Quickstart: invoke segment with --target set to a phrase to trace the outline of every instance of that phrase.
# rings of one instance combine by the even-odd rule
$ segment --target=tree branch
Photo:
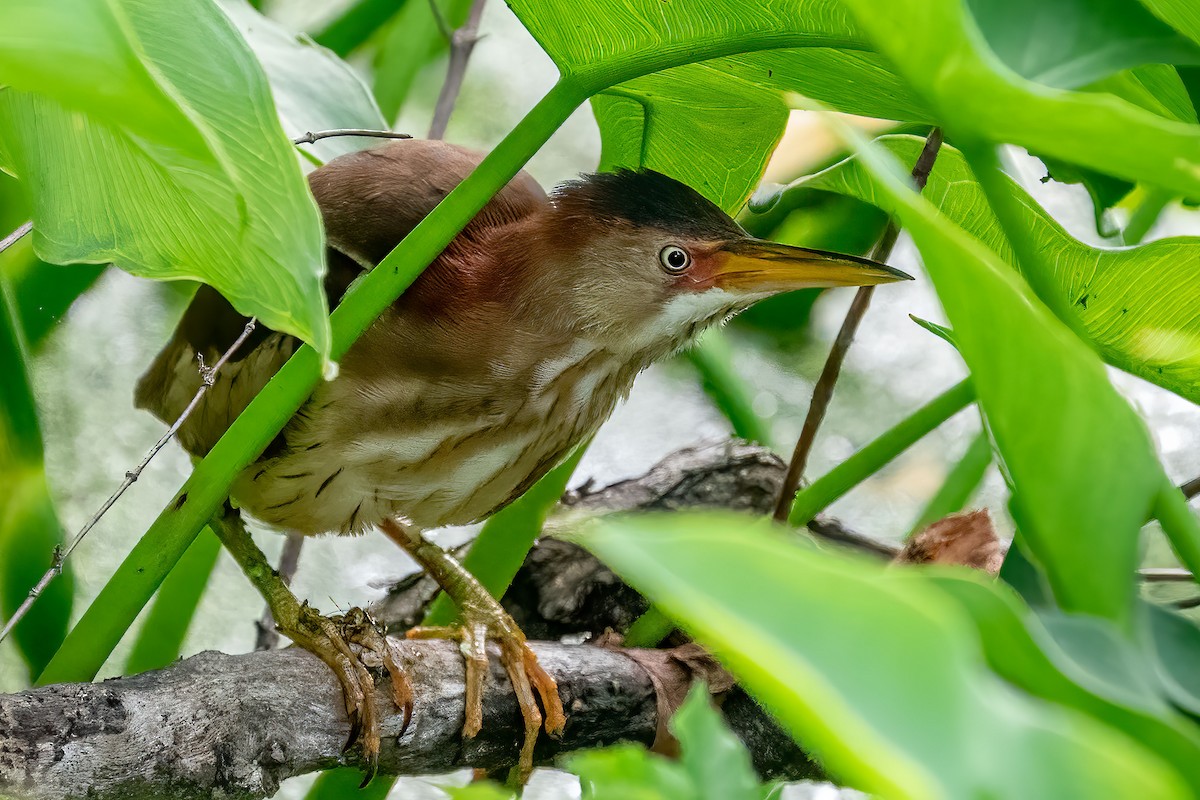
[[[358,765],[357,750],[341,755],[349,730],[339,687],[328,668],[313,655],[296,648],[234,656],[205,652],[162,670],[96,684],[62,684],[0,697],[0,796],[45,800],[84,796],[96,800],[149,796],[259,798],[274,794],[282,780],[344,763]],[[511,766],[518,751],[523,724],[509,683],[500,667],[493,668],[484,694],[484,731],[472,741],[462,741],[464,667],[456,645],[448,641],[392,641],[415,687],[416,705],[412,725],[398,740],[401,717],[387,701],[381,701],[383,743],[379,771],[386,774],[429,774],[467,767],[497,770]],[[656,684],[686,686],[698,671],[690,655],[664,651],[622,651],[590,646],[536,643],[539,660],[556,679],[569,714],[562,740],[540,739],[536,759],[546,765],[562,753],[624,741],[652,743],[658,723]],[[759,769],[767,776],[801,778],[816,771],[788,737],[740,692],[732,692],[722,705],[728,719],[760,760]]]
[[[786,523],[792,503],[800,484],[819,427],[825,415],[846,354],[869,306],[875,286],[865,286],[858,289],[829,354],[814,389],[809,408],[774,509],[774,517],[778,522]],[[927,137],[924,147],[912,170],[912,177],[918,191],[922,191],[935,162],[943,138],[940,128],[934,128]],[[898,223],[892,219],[869,256],[876,261],[885,261],[890,257],[899,233]]]

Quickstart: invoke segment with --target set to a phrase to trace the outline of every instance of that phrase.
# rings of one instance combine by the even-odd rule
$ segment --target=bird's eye
[[[661,264],[666,271],[670,273],[679,273],[686,269],[691,264],[691,257],[685,250],[680,247],[673,245],[668,245],[661,250],[659,256]]]

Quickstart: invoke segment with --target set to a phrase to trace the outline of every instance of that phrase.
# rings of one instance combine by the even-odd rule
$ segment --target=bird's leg
[[[482,728],[482,694],[488,663],[486,644],[488,638],[495,639],[500,646],[502,662],[511,680],[525,723],[525,736],[518,763],[518,777],[523,782],[532,770],[533,748],[543,721],[534,693],[540,696],[545,712],[545,727],[548,734],[559,735],[565,726],[565,717],[556,682],[541,666],[517,624],[471,573],[442,548],[425,540],[418,531],[393,520],[386,520],[380,526],[384,533],[403,549],[434,578],[461,610],[463,624],[449,627],[419,627],[408,631],[409,638],[450,638],[460,641],[466,664],[466,718],[462,735],[471,738]]]
[[[391,678],[393,702],[404,712],[402,731],[410,721],[413,701],[411,686],[386,638],[366,613],[356,607],[343,615],[326,617],[296,598],[251,538],[238,512],[227,506],[212,519],[211,526],[229,552],[265,600],[278,628],[296,644],[321,658],[333,671],[342,687],[351,728],[347,748],[361,739],[366,769],[364,785],[373,777],[377,764],[380,745],[379,722],[374,701],[374,679],[351,646],[355,644],[378,655]]]

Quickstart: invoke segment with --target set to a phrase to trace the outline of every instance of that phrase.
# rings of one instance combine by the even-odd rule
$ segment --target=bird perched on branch
[[[231,494],[242,509],[281,532],[356,534],[378,527],[424,566],[461,608],[461,628],[417,633],[460,637],[468,664],[466,736],[479,731],[486,637],[497,638],[527,724],[519,765],[528,771],[542,716],[532,693],[540,694],[548,732],[560,731],[565,719],[553,679],[541,669],[516,625],[482,587],[446,553],[423,539],[419,530],[483,519],[512,502],[599,427],[642,369],[693,343],[704,329],[775,293],[802,288],[878,284],[909,278],[899,270],[862,258],[782,245],[752,238],[713,203],[678,181],[654,171],[623,171],[585,176],[546,193],[523,171],[509,183],[346,353],[337,378],[320,385],[259,459],[237,478]],[[312,173],[309,183],[323,214],[329,249],[326,291],[335,306],[352,280],[382,260],[482,159],[477,153],[438,141],[403,140],[338,158]],[[385,647],[368,626],[351,629],[300,605],[276,576],[261,573],[261,557],[245,531],[218,519],[220,536],[267,599],[281,631],[325,660],[339,677],[369,762],[379,750],[370,679],[347,643]],[[198,388],[197,356],[212,362],[240,333],[245,321],[217,292],[202,286],[171,340],[139,383],[136,402],[169,423],[179,415]],[[203,456],[300,343],[285,334],[260,330],[234,357],[177,436],[188,451]],[[396,702],[411,705],[400,670],[391,664]]]

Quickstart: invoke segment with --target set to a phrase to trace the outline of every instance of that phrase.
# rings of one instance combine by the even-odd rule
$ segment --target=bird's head
[[[906,273],[866,258],[774,243],[752,237],[713,203],[685,184],[651,170],[594,174],[559,186],[553,193],[542,259],[556,261],[550,280],[569,283],[568,293],[558,295],[581,331],[645,354],[651,360],[690,344],[709,324],[720,321],[773,294],[805,288],[872,285],[911,279]]]

